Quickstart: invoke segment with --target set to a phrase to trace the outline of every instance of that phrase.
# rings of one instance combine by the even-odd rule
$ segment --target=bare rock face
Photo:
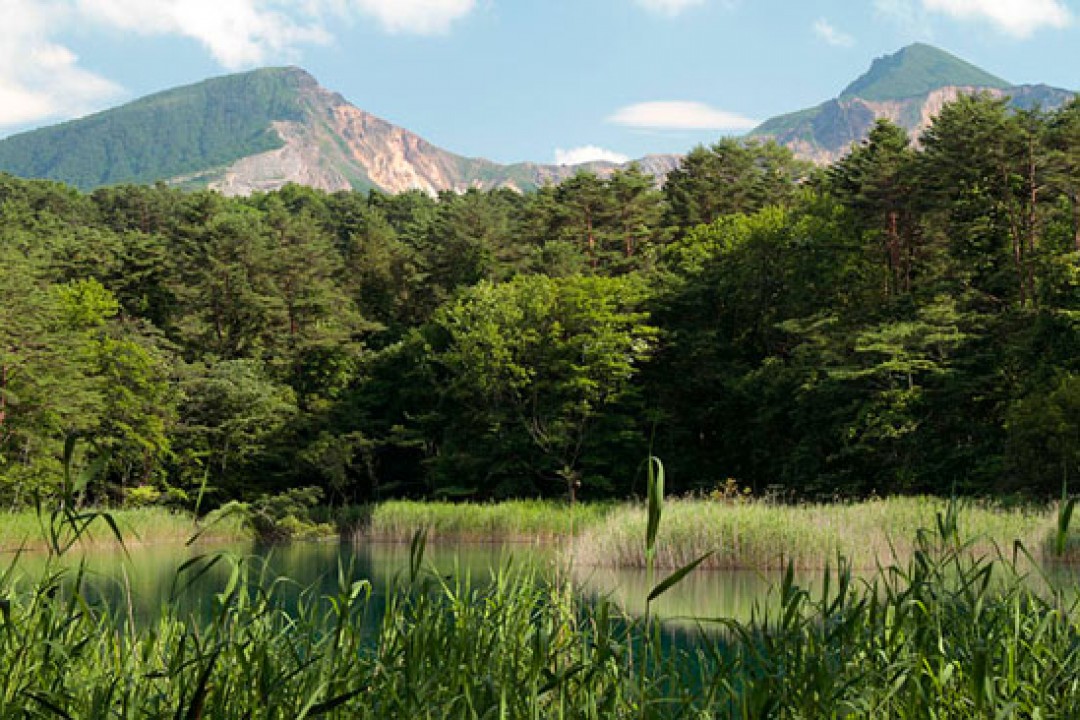
[[[1005,90],[994,88],[947,86],[935,90],[922,97],[890,101],[871,101],[856,97],[830,101],[814,109],[811,115],[785,126],[780,124],[790,116],[767,122],[752,133],[752,137],[771,139],[791,149],[798,157],[823,165],[832,163],[846,155],[852,147],[865,140],[878,118],[887,119],[907,130],[913,142],[917,145],[921,136],[945,106],[963,95],[986,94],[996,98],[1008,97],[1015,105],[1026,106],[1020,99],[1050,109],[1063,105],[1073,94],[1047,87],[1044,91],[1033,91],[1033,86],[1022,86]]]
[[[996,98],[1008,97],[1013,105],[1020,107],[1042,106],[1045,110],[1059,107],[1074,97],[1072,92],[1038,85],[1014,86],[941,50],[917,43],[874,62],[870,70],[850,85],[839,97],[816,107],[771,119],[753,131],[751,137],[773,140],[792,149],[797,156],[821,164],[831,163],[847,154],[852,146],[865,139],[878,119],[887,119],[907,130],[915,144],[945,105],[964,95],[984,93]]]
[[[376,189],[391,193],[413,190],[429,193],[504,188],[522,191],[560,182],[584,170],[606,178],[624,166],[601,162],[572,166],[523,163],[504,165],[451,153],[406,130],[350,104],[342,96],[322,88],[312,76],[298,67],[260,69],[171,89],[84,118],[0,139],[0,170],[24,177],[57,180],[87,191],[114,184],[166,182],[189,188],[212,187],[232,196],[272,190],[293,182],[328,191]],[[1067,103],[1074,93],[1041,85],[1014,86],[939,49],[917,44],[880,59],[836,98],[811,109],[771,119],[753,132],[750,138],[773,139],[802,157],[821,163],[833,162],[866,137],[877,118],[890,118],[917,138],[946,103],[964,93],[983,92],[1009,97],[1015,106],[1051,109]],[[680,164],[680,156],[654,155],[635,161],[641,170],[655,177],[658,185]]]
[[[322,162],[318,147],[302,124],[278,121],[272,125],[284,144],[281,148],[241,159],[226,169],[222,179],[210,182],[210,188],[229,196],[248,195],[254,192],[265,192],[277,189],[291,182],[330,192],[351,189],[351,184],[347,178],[331,166]]]
[[[304,119],[299,122],[276,121],[272,127],[282,143],[280,148],[234,161],[209,186],[231,196],[277,189],[291,182],[329,191],[375,188],[392,194],[416,189],[433,195],[442,191],[463,192],[471,188],[484,189],[506,188],[521,191],[561,181],[584,169],[606,177],[621,166],[609,163],[591,163],[579,166],[544,165],[528,163],[506,166],[485,160],[458,156],[432,144],[417,135],[349,104],[342,96],[322,88],[312,77],[296,69],[292,71],[304,74],[298,85]],[[657,177],[658,184],[679,164],[679,156],[657,155],[638,161],[643,171]]]

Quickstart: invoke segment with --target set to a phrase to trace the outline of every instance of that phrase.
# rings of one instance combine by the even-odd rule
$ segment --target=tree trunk
[[[8,364],[0,364],[0,439],[3,439],[3,428],[6,420],[7,398],[8,372]]]
[[[1030,187],[1030,191],[1027,224],[1027,255],[1029,259],[1035,257],[1037,244],[1038,222],[1038,217],[1037,213],[1038,205],[1039,187],[1037,183],[1037,169],[1034,138],[1031,138],[1029,146],[1028,180]],[[1035,290],[1034,270],[1029,261],[1024,266],[1027,297],[1034,303],[1036,297]]]
[[[1072,207],[1073,215],[1074,243],[1074,249],[1078,252],[1080,252],[1080,194],[1073,194],[1070,199]]]
[[[890,295],[897,295],[901,286],[900,279],[902,275],[901,264],[901,253],[899,227],[899,213],[893,209],[888,216],[887,245],[887,250],[891,279]]]
[[[587,239],[588,253],[590,257],[590,264],[593,269],[597,268],[596,243],[591,212],[586,212],[586,219]]]

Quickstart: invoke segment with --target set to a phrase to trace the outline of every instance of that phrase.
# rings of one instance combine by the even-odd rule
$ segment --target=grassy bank
[[[857,569],[871,569],[877,564],[910,558],[919,529],[935,529],[939,517],[947,512],[948,501],[922,497],[879,500],[851,504],[778,506],[761,502],[730,503],[690,500],[666,502],[656,557],[657,567],[677,568],[708,552],[713,552],[702,567],[718,569],[764,569],[784,567],[790,562],[798,569],[818,569],[842,555]],[[985,553],[1001,548],[1007,550],[1018,540],[1038,557],[1045,553],[1057,529],[1054,509],[1002,509],[983,504],[960,502],[957,518],[958,536],[973,543],[973,549]],[[613,567],[645,567],[644,537],[647,514],[642,506],[622,505],[605,516],[600,522],[584,530],[573,543],[574,562],[588,566]],[[1070,555],[1076,555],[1074,542]]]
[[[917,531],[933,527],[949,503],[939,499],[921,497],[826,505],[780,505],[757,501],[731,503],[700,499],[666,501],[655,563],[658,568],[676,568],[707,552],[713,553],[702,567],[718,569],[773,569],[791,563],[798,569],[819,569],[841,554],[859,569],[873,568],[875,564],[910,557]],[[379,505],[312,510],[311,525],[374,541],[408,542],[418,530],[425,530],[433,542],[523,542],[558,544],[576,566],[644,568],[646,512],[641,504],[568,504],[556,501],[511,501],[494,504],[459,504],[439,502],[391,501]],[[1056,531],[1056,509],[1029,507],[1005,509],[982,503],[960,503],[957,532],[983,552],[1010,547],[1018,540],[1037,557],[1047,554]],[[183,542],[201,530],[207,539],[250,539],[252,531],[243,514],[223,514],[209,526],[196,525],[192,517],[156,508],[111,511],[128,545]],[[43,528],[35,513],[30,511],[0,516],[0,549],[39,548],[44,544]],[[91,546],[115,544],[115,536],[105,524],[94,525],[80,543]],[[1080,560],[1080,534],[1073,532],[1064,560]]]
[[[547,542],[567,540],[585,529],[599,525],[617,506],[611,503],[569,504],[554,501],[518,500],[491,504],[460,504],[437,502],[390,501],[367,509],[351,526],[372,539],[408,542],[418,530],[426,530],[431,540],[495,542]]]
[[[200,538],[208,540],[250,539],[251,533],[239,517],[225,516],[209,525],[198,525],[192,515],[154,507],[110,510],[109,515],[114,519],[126,545],[184,543],[201,531]],[[41,518],[34,510],[0,513],[0,551],[13,551],[23,548],[33,550],[43,549],[47,543],[49,517]],[[116,533],[105,523],[100,521],[91,524],[78,540],[79,547],[104,547],[117,545]]]
[[[917,531],[935,527],[939,515],[946,512],[948,501],[924,497],[901,497],[846,504],[818,505],[782,505],[753,500],[733,503],[701,499],[667,501],[656,559],[656,567],[677,568],[706,553],[713,553],[702,567],[717,569],[772,569],[791,563],[798,569],[819,569],[842,554],[858,569],[872,569],[877,563],[910,557]],[[645,568],[646,509],[640,504],[568,504],[550,501],[516,501],[494,504],[465,504],[393,501],[339,515],[338,523],[370,539],[406,542],[419,530],[426,530],[431,539],[445,541],[562,542],[577,566]],[[1038,557],[1048,549],[1056,530],[1055,508],[1030,506],[1008,509],[974,501],[959,503],[958,533],[982,552],[1011,547],[1017,540]],[[1080,536],[1074,535],[1066,559],[1080,559]]]
[[[665,642],[648,618],[625,618],[608,602],[581,602],[572,589],[528,568],[500,571],[483,586],[425,571],[421,551],[413,552],[412,569],[387,596],[381,623],[373,630],[362,619],[385,603],[372,601],[370,584],[343,576],[334,598],[309,597],[287,615],[276,602],[281,585],[260,586],[256,571],[238,563],[217,598],[216,617],[201,622],[182,616],[170,603],[146,626],[84,604],[60,573],[46,573],[34,589],[0,600],[0,716],[7,718],[53,717],[326,718],[557,718],[565,720],[692,718],[888,718],[1080,717],[1080,631],[1063,595],[1040,595],[1006,559],[975,560],[949,543],[924,538],[912,560],[855,582],[843,571],[814,596],[787,579],[778,588],[779,610],[744,622],[720,621],[721,632],[700,635],[690,646]],[[197,563],[181,571],[178,586],[205,566]],[[0,598],[10,590],[0,575]]]

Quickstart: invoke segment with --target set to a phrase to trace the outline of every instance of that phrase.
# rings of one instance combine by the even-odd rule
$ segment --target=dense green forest
[[[79,436],[83,464],[102,464],[83,494],[86,502],[195,504],[314,486],[335,504],[401,496],[485,499],[519,496],[599,498],[641,492],[640,461],[650,446],[668,465],[670,489],[686,493],[727,483],[804,498],[902,493],[1053,495],[1080,470],[1080,101],[1053,113],[1011,111],[1004,102],[980,95],[948,105],[915,147],[897,127],[880,121],[868,141],[830,169],[812,169],[776,145],[726,141],[693,150],[661,189],[635,168],[602,179],[588,173],[526,195],[503,191],[440,195],[327,194],[297,186],[240,200],[158,186],[120,186],[84,194],[62,185],[0,176],[0,501],[13,508],[49,498],[62,480],[65,441]]]

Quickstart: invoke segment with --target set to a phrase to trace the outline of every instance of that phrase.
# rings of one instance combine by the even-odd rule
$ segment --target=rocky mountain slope
[[[606,175],[619,166],[608,163],[592,163],[582,166],[524,164],[508,165],[453,154],[404,129],[353,106],[340,95],[324,89],[306,71],[291,67],[263,69],[214,79],[160,93],[96,115],[0,140],[0,170],[21,176],[59,180],[87,190],[107,184],[162,182],[190,187],[212,187],[232,196],[272,190],[293,182],[329,191],[377,188],[390,193],[418,189],[428,192],[506,187],[523,190],[570,177],[582,167]],[[639,162],[643,169],[661,178],[678,164],[678,156],[651,156]]]
[[[923,44],[913,44],[894,54],[875,60],[869,71],[850,84],[839,96],[816,107],[777,117],[767,121],[752,132],[751,137],[774,140],[790,148],[800,157],[822,164],[831,162],[846,154],[852,144],[864,140],[877,118],[887,118],[907,129],[916,140],[944,105],[965,93],[985,92],[997,97],[1009,97],[1016,107],[1040,106],[1048,109],[1058,107],[1072,98],[1072,92],[1043,85],[1013,85],[939,49]]]
[[[563,166],[526,163],[507,165],[456,155],[349,103],[340,95],[323,88],[302,68],[267,68],[223,77],[159,93],[102,113],[0,140],[0,170],[24,177],[60,180],[86,190],[110,184],[165,182],[186,187],[211,187],[234,196],[275,189],[292,182],[329,191],[376,188],[388,192],[509,188],[524,190],[566,179],[583,168],[606,176],[620,166],[609,163]],[[915,140],[944,104],[964,93],[985,92],[1010,99],[1016,106],[1054,108],[1068,101],[1074,93],[1041,85],[1013,85],[943,51],[917,43],[878,60],[836,98],[818,106],[769,120],[751,133],[750,138],[774,139],[801,157],[821,163],[833,162],[866,136],[877,118],[885,117],[908,129]],[[644,170],[661,180],[679,164],[679,155],[654,155],[637,161]]]

